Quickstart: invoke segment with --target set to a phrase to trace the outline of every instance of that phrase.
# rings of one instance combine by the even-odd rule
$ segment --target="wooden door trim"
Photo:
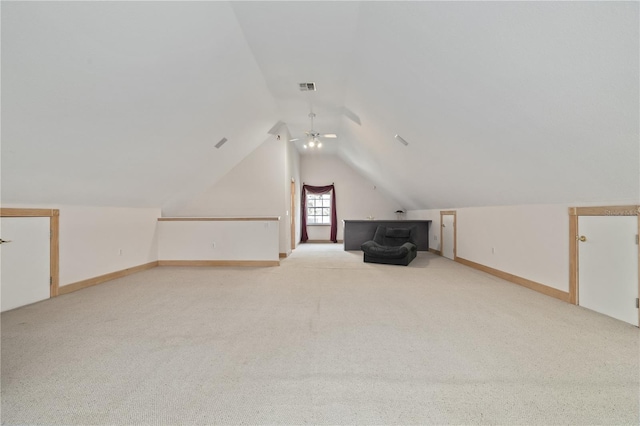
[[[443,247],[444,249],[443,230],[443,216],[448,215],[452,215],[453,217],[454,234],[453,251],[453,260],[457,260],[457,211],[453,210],[449,210],[445,211],[440,211],[440,255],[444,257],[444,252]]]
[[[606,206],[584,207],[572,207],[568,209],[569,217],[569,264],[570,268],[569,273],[569,285],[570,303],[577,305],[579,304],[579,248],[578,239],[579,235],[578,220],[579,216],[637,216],[638,226],[637,232],[640,231],[640,205],[627,205],[625,206]],[[638,293],[640,296],[640,246],[638,252]],[[640,309],[639,311],[638,323],[640,326]]]
[[[0,208],[0,217],[50,217],[50,297],[54,297],[58,296],[59,290],[59,209],[17,208]]]
[[[578,247],[578,216],[570,213],[569,222],[569,303],[576,305],[578,305],[578,272],[579,268]]]
[[[291,181],[290,192],[290,237],[291,249],[292,251],[296,248],[295,233],[296,224],[295,219],[295,181],[292,177]]]
[[[625,206],[608,206],[586,207],[573,207],[569,208],[569,215],[572,216],[634,216],[638,215],[638,205],[629,205]]]

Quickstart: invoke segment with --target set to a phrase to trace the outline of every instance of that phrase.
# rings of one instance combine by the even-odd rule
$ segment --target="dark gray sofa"
[[[416,231],[415,227],[409,228],[390,228],[383,226],[378,226],[372,240],[362,243],[361,248],[364,253],[364,262],[400,265],[406,266],[417,256],[417,247],[415,243],[415,237]]]

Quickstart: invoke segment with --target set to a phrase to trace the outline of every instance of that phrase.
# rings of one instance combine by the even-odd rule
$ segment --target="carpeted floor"
[[[639,330],[633,326],[525,289],[429,253],[421,253],[409,267],[363,264],[360,252],[344,252],[339,244],[301,245],[279,268],[195,268],[161,267],[2,314],[1,385],[3,424],[440,424],[639,424]]]

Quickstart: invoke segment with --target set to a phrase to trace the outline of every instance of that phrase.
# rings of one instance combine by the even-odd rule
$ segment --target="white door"
[[[442,224],[443,228],[441,245],[442,243],[442,255],[447,258],[454,260],[454,215],[442,215]]]
[[[0,222],[0,238],[12,242],[0,244],[0,310],[4,311],[46,299],[50,298],[50,219],[46,217],[1,217]]]
[[[638,310],[635,305],[638,294],[638,247],[635,240],[637,232],[637,216],[579,216],[578,221],[578,232],[580,237],[584,236],[586,241],[579,241],[578,290],[578,299],[579,305],[632,324],[638,326]]]

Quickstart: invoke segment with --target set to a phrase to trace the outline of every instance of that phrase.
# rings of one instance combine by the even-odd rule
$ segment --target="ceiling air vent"
[[[301,91],[316,91],[316,88],[315,83],[311,82],[309,83],[299,83],[300,92]]]
[[[223,138],[214,146],[218,149],[224,145],[227,141],[227,137]]]
[[[403,145],[408,146],[409,143],[407,141],[397,134],[395,135],[395,139],[402,143]]]

